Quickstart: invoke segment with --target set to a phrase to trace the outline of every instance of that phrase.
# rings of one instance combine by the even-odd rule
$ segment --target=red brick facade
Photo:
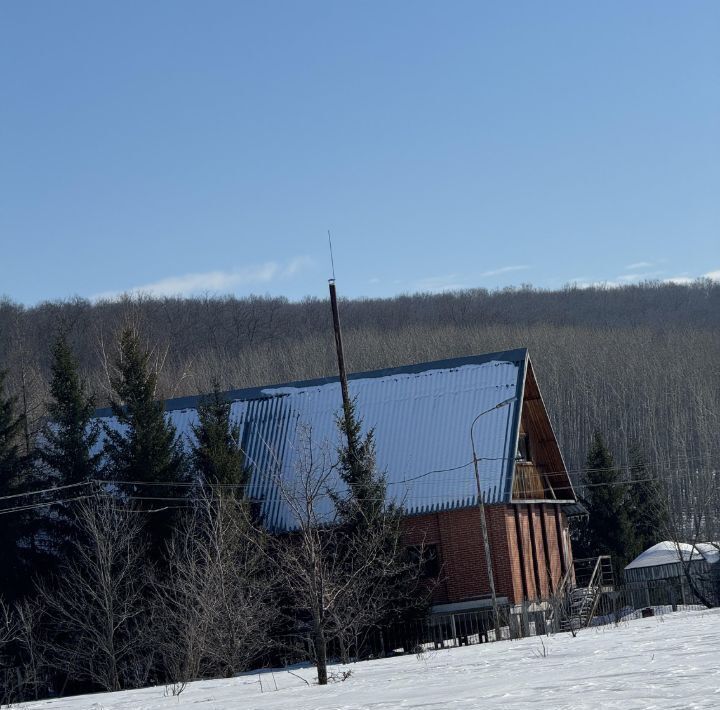
[[[486,516],[493,564],[496,593],[513,604],[529,599],[544,598],[554,591],[571,561],[571,554],[567,531],[567,520],[559,505],[539,503],[527,504],[486,505]],[[409,517],[405,521],[404,539],[407,545],[436,545],[441,567],[441,580],[433,595],[433,603],[438,604],[472,601],[490,595],[484,554],[479,511],[475,507]]]

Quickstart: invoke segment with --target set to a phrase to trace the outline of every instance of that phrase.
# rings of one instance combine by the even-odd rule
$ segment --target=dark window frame
[[[517,461],[532,463],[532,448],[529,434],[526,432],[520,432],[518,436]]]
[[[439,550],[439,545],[434,543],[422,545],[412,545],[407,548],[408,554],[413,562],[422,562],[421,577],[428,579],[435,579],[439,576],[441,568]]]

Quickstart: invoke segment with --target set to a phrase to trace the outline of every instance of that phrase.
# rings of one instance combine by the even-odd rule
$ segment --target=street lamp
[[[496,410],[504,407],[515,401],[517,397],[511,397],[478,414],[473,421],[470,428],[470,434],[473,453],[473,460],[477,491],[477,501],[480,514],[482,532],[488,578],[492,601],[495,630],[495,641],[500,640],[500,626],[494,578],[484,505],[477,458],[473,433],[476,422],[484,415]]]

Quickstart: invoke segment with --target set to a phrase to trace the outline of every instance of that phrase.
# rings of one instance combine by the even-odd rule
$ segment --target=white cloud
[[[421,279],[413,284],[413,290],[418,291],[436,293],[452,290],[460,290],[468,287],[464,284],[459,282],[459,277],[455,274],[434,276]]]
[[[467,289],[476,285],[477,275],[473,276],[463,275],[453,273],[449,274],[427,277],[414,282],[411,288],[412,291],[421,291],[433,293],[448,291]],[[529,269],[533,267],[526,265],[511,265],[486,271],[480,274],[480,278],[495,276]]]
[[[489,277],[499,275],[516,271],[526,270],[532,268],[527,265],[512,265],[491,270],[481,273],[481,277]]]
[[[653,267],[658,267],[664,264],[668,263],[668,259],[664,257],[653,258],[653,261],[640,261],[624,266],[625,270],[630,270],[645,269]]]
[[[666,272],[662,271],[655,271],[651,272],[633,273],[620,275],[616,277],[616,280],[628,283],[653,280],[661,276]]]
[[[280,273],[283,276],[291,276],[313,265],[313,260],[307,256],[300,256],[291,259],[285,267],[281,268]]]
[[[122,291],[109,291],[93,295],[90,300],[114,300],[126,295],[133,297],[144,295],[154,297],[177,296],[189,296],[207,293],[228,293],[240,287],[271,283],[274,280],[291,277],[314,263],[309,257],[299,256],[284,264],[272,261],[257,265],[225,271],[216,271],[196,273],[167,277],[154,282],[138,286]]]
[[[577,288],[613,288],[625,286],[634,283],[659,279],[666,271],[653,271],[653,272],[633,273],[619,275],[615,279],[603,281],[586,277],[578,277],[567,282],[567,285]],[[720,270],[714,270],[699,276],[691,276],[686,272],[678,274],[674,276],[662,278],[662,283],[682,285],[694,284],[699,279],[703,278],[715,281],[720,282]],[[637,264],[634,266],[640,266],[643,264]]]
[[[626,266],[625,269],[628,270],[645,269],[654,266],[654,262],[640,261]]]
[[[592,280],[574,280],[569,282],[569,286],[580,289],[599,288],[597,289],[608,288],[616,288],[625,285],[625,284],[618,281],[604,280],[606,281]]]
[[[698,276],[692,277],[685,273],[665,279],[663,281],[667,283],[684,284],[690,284],[702,278],[720,282],[720,270],[714,270]]]
[[[681,285],[693,283],[695,280],[694,278],[684,275],[676,276],[664,279],[664,283],[671,283]]]
[[[622,274],[612,279],[601,280],[596,278],[580,277],[571,280],[567,283],[573,287],[582,289],[591,288],[617,288],[631,284],[654,279],[664,272],[647,272],[645,273],[636,273]]]

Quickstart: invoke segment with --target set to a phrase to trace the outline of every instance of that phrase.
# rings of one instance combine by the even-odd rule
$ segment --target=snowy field
[[[164,687],[22,704],[25,710],[180,710],[360,710],[430,710],[475,708],[513,710],[525,707],[540,710],[583,709],[720,708],[720,611],[684,612],[586,630],[573,639],[569,633],[425,653],[425,657],[406,656],[350,665],[351,678],[325,687],[307,686],[303,680],[285,671],[266,672],[227,680],[204,681],[188,684],[179,697],[168,696]],[[302,669],[294,672],[312,682],[314,677],[313,669]]]

